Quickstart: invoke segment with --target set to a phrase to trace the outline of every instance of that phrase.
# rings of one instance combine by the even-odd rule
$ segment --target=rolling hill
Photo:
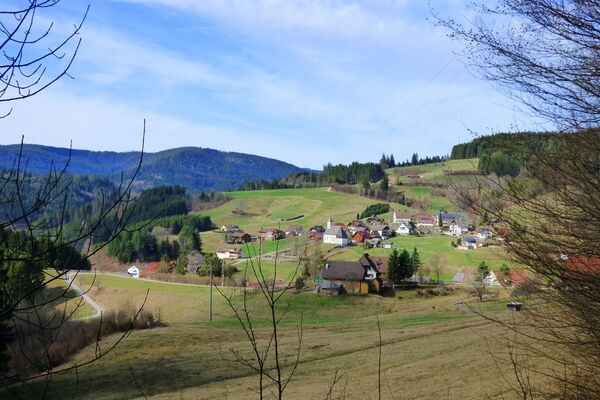
[[[212,149],[192,147],[183,147],[152,153],[144,153],[142,167],[136,181],[136,188],[141,189],[163,185],[172,185],[177,184],[183,186],[191,192],[232,190],[240,187],[247,180],[268,180],[277,179],[306,170],[285,162],[260,156],[231,152],[224,152]],[[53,164],[59,168],[67,162],[70,152],[70,160],[67,171],[74,175],[92,175],[106,177],[117,183],[120,179],[122,171],[127,177],[132,175],[139,161],[140,152],[119,152],[79,150],[38,145],[26,144],[23,148],[23,162],[27,162],[27,172],[34,174],[47,174]],[[20,145],[2,145],[0,149],[0,169],[10,169],[19,155]]]

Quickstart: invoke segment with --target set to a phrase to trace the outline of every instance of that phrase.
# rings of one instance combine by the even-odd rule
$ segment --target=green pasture
[[[424,264],[428,263],[432,255],[440,252],[443,256],[443,279],[450,280],[457,270],[464,266],[473,267],[477,267],[481,261],[485,261],[491,268],[499,268],[503,263],[507,262],[506,257],[500,247],[496,246],[485,247],[474,250],[461,250],[451,247],[450,243],[457,239],[454,237],[439,235],[432,235],[419,237],[413,236],[400,236],[390,239],[394,246],[400,250],[405,249],[409,251],[416,247],[421,256],[421,260]],[[340,260],[353,260],[358,258],[365,253],[375,256],[389,256],[391,249],[375,248],[366,250],[361,246],[352,246],[338,251],[329,259]]]

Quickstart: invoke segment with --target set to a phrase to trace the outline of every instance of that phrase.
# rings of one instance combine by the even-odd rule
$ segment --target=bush
[[[160,316],[145,310],[141,310],[138,315],[138,309],[126,303],[120,309],[107,312],[103,315],[102,328],[102,333],[105,335],[117,332],[125,332],[129,329],[148,329],[166,325],[160,320]]]
[[[38,311],[35,316],[25,313],[18,316],[25,321],[16,320],[21,340],[9,346],[9,353],[11,357],[10,366],[10,373],[27,375],[36,372],[41,372],[57,366],[69,360],[73,355],[102,337],[117,332],[125,332],[129,329],[148,329],[165,325],[161,320],[160,315],[142,310],[136,318],[137,309],[126,304],[121,310],[107,312],[103,315],[101,327],[98,319],[67,321],[61,325],[52,322],[61,317],[61,313]],[[56,328],[41,328],[55,325]],[[27,319],[36,323],[27,323]],[[42,323],[37,323],[39,318]],[[30,361],[35,360],[35,365]]]

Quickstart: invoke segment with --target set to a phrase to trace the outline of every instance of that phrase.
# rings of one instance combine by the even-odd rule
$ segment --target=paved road
[[[73,279],[69,273],[68,278],[68,282],[71,288],[77,295],[81,296],[83,300],[95,310],[95,314],[88,316],[81,317],[72,319],[75,320],[82,320],[95,318],[99,317],[103,313],[104,309],[98,304],[83,290],[81,288]]]

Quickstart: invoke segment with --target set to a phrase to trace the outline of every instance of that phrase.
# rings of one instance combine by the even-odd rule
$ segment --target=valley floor
[[[484,320],[468,309],[463,302],[501,316],[506,314],[502,300],[474,303],[466,292],[458,291],[446,296],[422,297],[413,291],[402,291],[392,298],[373,296],[322,297],[311,293],[287,294],[281,303],[289,310],[283,322],[281,345],[286,372],[290,370],[297,348],[297,327],[303,317],[303,338],[299,368],[284,397],[289,399],[324,398],[336,374],[342,377],[334,387],[333,398],[377,399],[379,343],[377,324],[379,318],[382,338],[381,391],[384,399],[458,399],[511,398],[499,369],[510,372],[506,365],[495,366],[494,357],[503,354],[504,330],[498,325]],[[127,399],[138,398],[167,399],[239,399],[256,398],[257,375],[230,360],[230,348],[249,355],[250,348],[244,333],[219,294],[215,293],[215,319],[207,322],[208,289],[203,287],[173,285],[106,275],[97,277],[89,294],[106,309],[115,309],[126,303],[139,307],[148,289],[150,294],[144,309],[159,313],[168,327],[135,331],[107,356],[74,374],[54,376],[49,385],[49,399],[62,399],[84,394],[86,399]],[[259,296],[250,299],[257,329],[263,337],[267,332],[266,309]],[[80,364],[93,355],[95,349],[91,346],[72,360]],[[92,281],[92,277],[81,275],[78,280],[83,288]],[[117,336],[102,339],[101,345],[105,350]],[[35,383],[29,388],[40,389]]]

